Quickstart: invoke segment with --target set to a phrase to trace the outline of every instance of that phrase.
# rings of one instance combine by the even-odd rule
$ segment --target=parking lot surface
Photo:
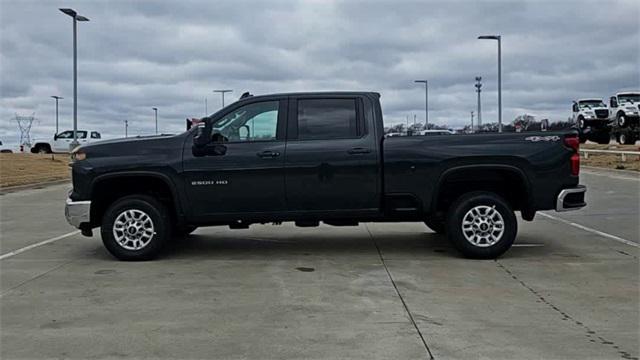
[[[640,181],[635,173],[583,169],[580,181],[588,186],[588,207],[578,212],[539,214],[534,222],[521,222],[516,245],[497,261],[476,261],[460,258],[443,237],[433,233],[420,223],[381,224],[369,223],[354,227],[295,228],[292,224],[253,226],[247,230],[231,230],[221,227],[202,228],[171,247],[161,259],[149,262],[120,262],[113,259],[102,246],[99,235],[85,239],[64,221],[63,206],[69,184],[2,194],[1,200],[0,281],[0,358],[117,358],[121,357],[253,359],[408,359],[449,358],[523,359],[528,358],[621,359],[639,358],[640,331],[639,268],[639,209]]]

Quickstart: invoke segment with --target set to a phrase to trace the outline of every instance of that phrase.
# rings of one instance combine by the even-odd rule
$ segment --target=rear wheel
[[[171,234],[171,221],[165,206],[152,197],[144,195],[133,195],[119,199],[110,206],[104,214],[101,229],[101,233],[103,244],[112,255],[121,260],[148,260],[157,256]]]
[[[517,221],[512,208],[504,199],[495,193],[482,191],[474,192],[463,195],[452,204],[447,214],[446,229],[448,238],[457,249],[466,257],[480,259],[491,259],[496,258],[506,252],[513,244],[517,231]]]

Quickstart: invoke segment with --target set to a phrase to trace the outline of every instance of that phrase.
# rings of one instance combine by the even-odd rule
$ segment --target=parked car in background
[[[444,129],[446,130],[422,130],[418,132],[418,135],[424,136],[443,135],[454,135],[455,133],[454,131]]]
[[[519,211],[524,220],[531,221],[539,210],[569,211],[585,207],[585,187],[579,184],[578,134],[574,131],[480,134],[473,136],[384,136],[380,95],[372,92],[324,92],[277,94],[244,98],[203,119],[203,124],[176,136],[119,139],[81,146],[72,153],[72,188],[64,211],[68,222],[90,237],[98,226],[105,246],[117,259],[140,260],[155,257],[172,236],[187,234],[200,226],[226,225],[233,229],[245,229],[254,224],[290,221],[301,227],[318,226],[320,222],[334,226],[354,226],[361,222],[423,222],[435,232],[444,234],[463,255],[473,258],[495,258],[509,249],[516,238],[518,223],[514,211]]]
[[[640,92],[621,92],[609,98],[609,117],[612,123],[612,134],[619,144],[634,144],[640,137]]]
[[[578,127],[580,135],[580,140],[583,144],[587,139],[602,144],[608,144],[610,140],[609,111],[606,105],[601,98],[592,98],[588,99],[580,99],[573,102],[572,111],[572,120]]]
[[[40,141],[35,143],[31,150],[32,153],[67,153],[71,151],[70,147],[74,137],[73,134],[73,130],[68,130],[57,134],[49,141]],[[97,141],[101,140],[101,135],[99,131],[77,130],[77,134],[78,142],[82,145],[88,144]]]

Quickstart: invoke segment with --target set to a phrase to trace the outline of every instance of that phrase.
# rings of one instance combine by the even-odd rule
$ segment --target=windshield
[[[579,104],[580,108],[584,109],[587,108],[601,107],[605,107],[605,105],[602,101],[598,100],[588,100],[586,101],[580,101]]]
[[[634,103],[640,102],[640,94],[620,94],[622,95],[618,95],[618,99],[619,103],[629,102]]]

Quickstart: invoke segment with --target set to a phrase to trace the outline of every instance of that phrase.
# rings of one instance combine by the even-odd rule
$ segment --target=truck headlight
[[[79,161],[86,159],[86,154],[80,147],[76,147],[71,153],[71,160],[72,162]]]

